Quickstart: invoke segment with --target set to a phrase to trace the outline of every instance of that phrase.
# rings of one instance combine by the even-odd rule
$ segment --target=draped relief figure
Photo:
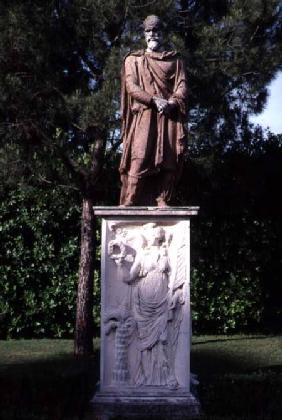
[[[114,237],[108,244],[108,255],[115,262],[117,278],[111,281],[120,281],[127,285],[127,291],[123,303],[118,307],[109,311],[104,320],[106,327],[106,335],[115,330],[115,362],[112,374],[112,383],[125,383],[137,386],[165,386],[171,389],[176,389],[178,384],[174,369],[175,354],[179,330],[182,318],[183,290],[185,271],[181,264],[177,263],[173,271],[170,260],[170,244],[173,236],[165,226],[159,226],[154,223],[148,223],[136,230],[134,235],[128,233],[126,228],[113,228]],[[136,368],[134,372],[130,372],[128,361],[128,350],[130,345],[135,345],[136,361]],[[178,254],[182,252],[180,246]]]
[[[168,385],[172,387],[177,387],[177,382],[175,378],[172,366],[170,366],[168,356],[168,313],[169,309],[168,290],[170,267],[167,250],[165,243],[165,232],[161,227],[157,227],[153,225],[146,226],[144,230],[146,245],[137,255],[130,271],[129,283],[137,280],[134,297],[133,311],[137,326],[138,342],[138,370],[136,380],[136,384],[143,385]]]

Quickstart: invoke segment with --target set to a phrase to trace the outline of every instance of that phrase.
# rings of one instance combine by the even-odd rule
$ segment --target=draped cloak
[[[146,52],[142,50],[130,54],[125,58],[121,76],[122,86],[121,108],[122,128],[123,152],[120,167],[120,174],[137,178],[141,178],[158,172],[162,169],[171,171],[178,175],[180,170],[186,135],[185,123],[186,117],[187,83],[184,63],[177,52]],[[158,113],[152,100],[154,96],[163,98],[167,100],[171,99],[176,103],[176,107],[167,115]]]
[[[134,317],[136,321],[139,341],[138,342],[137,367],[136,384],[141,385],[168,385],[173,371],[172,366],[170,366],[166,352],[167,343],[168,305],[168,285],[169,279],[168,274],[170,267],[168,257],[164,255],[159,250],[149,249],[145,250],[140,260],[140,266],[139,281],[136,286],[134,297]]]

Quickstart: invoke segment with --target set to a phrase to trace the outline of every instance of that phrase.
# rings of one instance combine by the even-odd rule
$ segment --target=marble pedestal
[[[96,418],[112,418],[116,416],[150,418],[190,418],[199,416],[199,402],[190,391],[190,352],[191,330],[190,307],[190,218],[198,213],[198,207],[157,208],[149,207],[94,207],[94,214],[102,217],[101,284],[101,357],[99,389],[91,401]]]

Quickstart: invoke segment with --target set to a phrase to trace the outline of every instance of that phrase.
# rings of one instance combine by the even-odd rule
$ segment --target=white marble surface
[[[187,208],[171,208],[164,210],[154,209],[154,214],[148,211],[144,217],[144,208],[123,209],[122,213],[108,208],[94,208],[95,213],[103,216],[102,227],[101,330],[101,367],[100,392],[119,395],[162,395],[173,398],[190,392],[190,267],[190,215],[197,213],[198,208],[193,208],[193,213],[187,214]]]

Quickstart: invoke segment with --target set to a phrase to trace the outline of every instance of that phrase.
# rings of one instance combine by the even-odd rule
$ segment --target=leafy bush
[[[74,325],[75,313],[75,301],[79,246],[78,241],[80,213],[73,196],[58,189],[52,188],[44,190],[32,187],[10,191],[0,203],[0,219],[1,241],[3,250],[0,271],[1,280],[0,287],[0,314],[1,336],[16,337],[33,337],[50,336],[59,337],[72,334]]]
[[[6,194],[2,193],[0,208],[1,255],[0,260],[0,338],[11,337],[63,337],[72,335],[75,322],[75,309],[77,274],[78,270],[80,210],[76,193],[53,187],[46,189],[36,187],[18,188],[13,187]],[[194,333],[213,332],[218,333],[249,332],[263,329],[267,332],[281,332],[282,304],[281,298],[282,252],[282,225],[279,217],[267,217],[267,212],[260,215],[250,211],[250,206],[232,211],[223,207],[223,202],[229,201],[222,195],[227,189],[220,194],[213,194],[222,201],[215,207],[213,200],[208,207],[212,194],[207,195],[207,200],[200,204],[202,208],[200,215],[192,220],[191,249],[192,254],[191,295]],[[100,282],[99,269],[100,249],[97,249],[97,264],[94,279],[94,305],[95,335],[99,335],[100,309]],[[99,243],[100,228],[98,225],[97,238]],[[218,213],[213,209],[223,209],[222,213]]]
[[[281,272],[273,270],[275,259],[282,250],[279,241],[282,226],[277,220],[255,219],[248,217],[237,218],[209,217],[200,217],[192,225],[192,258],[191,291],[192,311],[194,323],[193,327],[195,332],[215,332],[226,333],[238,331],[254,331],[259,329],[276,330],[282,327],[278,319],[281,319],[280,302],[279,294],[274,293],[278,286]]]

